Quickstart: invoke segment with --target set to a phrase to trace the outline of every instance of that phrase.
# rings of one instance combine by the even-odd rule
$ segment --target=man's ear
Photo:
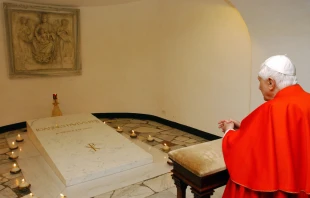
[[[274,90],[276,87],[276,83],[274,79],[270,78],[268,78],[268,86],[270,91]]]

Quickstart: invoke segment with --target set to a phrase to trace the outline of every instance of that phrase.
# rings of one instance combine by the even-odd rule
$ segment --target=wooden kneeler
[[[177,198],[186,198],[186,190],[187,186],[190,186],[195,198],[210,198],[216,188],[220,187],[226,184],[229,178],[229,175],[224,162],[221,145],[222,143],[222,139],[212,141],[179,149],[168,153],[169,157],[173,163],[172,178],[174,179],[177,190]]]

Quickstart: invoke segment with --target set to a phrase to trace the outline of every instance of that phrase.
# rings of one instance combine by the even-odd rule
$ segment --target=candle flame
[[[13,150],[12,152],[12,156],[14,154]]]
[[[31,198],[33,195],[33,193],[30,193]]]
[[[25,182],[24,178],[23,180],[22,178],[22,182]]]
[[[151,135],[149,135],[149,138],[151,138]]]
[[[60,194],[61,198],[62,198],[66,197],[62,194]]]
[[[13,165],[15,169],[16,165],[16,164],[14,163]]]
[[[12,145],[16,144],[14,143],[16,142],[12,142]]]
[[[119,125],[118,128],[119,129],[120,129]]]
[[[21,137],[19,133],[18,135],[19,139]]]
[[[105,120],[103,123],[106,124]]]
[[[164,146],[167,146],[166,142],[165,144],[164,142]]]
[[[132,131],[133,135],[135,133],[133,129]]]

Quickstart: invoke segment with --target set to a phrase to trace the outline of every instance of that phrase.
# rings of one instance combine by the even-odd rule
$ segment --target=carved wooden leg
[[[212,190],[200,193],[201,192],[198,192],[192,188],[191,189],[192,193],[194,194],[194,198],[211,198],[212,194],[213,196],[214,190]]]
[[[177,188],[177,198],[186,198],[186,189],[188,185],[185,183],[180,179],[174,175],[172,175],[172,177],[174,180],[174,182]]]

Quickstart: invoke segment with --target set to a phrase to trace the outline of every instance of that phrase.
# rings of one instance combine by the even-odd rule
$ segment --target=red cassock
[[[263,104],[242,120],[240,129],[228,131],[224,138],[222,143],[224,159],[230,176],[223,197],[226,198],[275,198],[285,198],[289,197],[296,198],[310,197],[310,94],[306,92],[298,85],[293,85],[280,90],[273,99]]]

